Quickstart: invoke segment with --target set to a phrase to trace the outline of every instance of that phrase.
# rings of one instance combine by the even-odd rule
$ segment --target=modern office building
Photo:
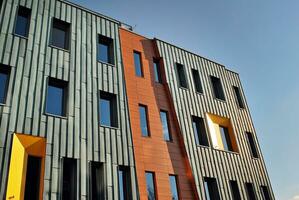
[[[275,199],[238,74],[227,69],[222,65],[158,39],[150,39],[133,32],[130,26],[116,20],[67,1],[59,0],[1,0],[0,5],[0,199],[26,200],[49,199],[73,200],[78,199],[139,200],[199,199],[213,200],[226,199],[271,200]]]

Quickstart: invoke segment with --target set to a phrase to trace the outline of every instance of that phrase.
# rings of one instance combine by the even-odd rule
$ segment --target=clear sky
[[[216,61],[239,73],[243,84],[267,167],[277,200],[292,200],[299,199],[299,78],[299,0],[293,0],[182,0],[105,0],[72,0],[74,2],[129,24],[135,27],[134,31],[151,38],[156,37],[169,42]]]

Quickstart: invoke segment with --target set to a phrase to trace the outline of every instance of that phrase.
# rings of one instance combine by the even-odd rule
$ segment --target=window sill
[[[70,53],[70,50],[69,49],[65,49],[60,47],[58,47],[54,45],[50,44],[49,47],[57,49],[65,52]]]
[[[59,118],[63,119],[67,119],[67,117],[66,116],[62,116],[49,113],[44,113],[44,115],[51,117]]]
[[[200,95],[204,95],[203,92],[200,92],[196,91],[196,94]]]
[[[5,106],[7,104],[5,103],[0,103],[0,106]]]
[[[115,67],[115,64],[110,63],[99,60],[96,61],[99,63],[108,65],[112,67]]]
[[[221,149],[211,148],[214,150],[227,153],[239,155],[241,154],[239,152],[224,150],[225,149]]]
[[[226,100],[221,99],[214,97],[214,99],[223,103],[226,103]]]
[[[20,35],[15,33],[13,33],[13,35],[22,39],[28,40],[28,35],[27,37],[25,36]]]
[[[257,161],[261,158],[258,157],[258,158],[251,156],[252,159]]]
[[[180,89],[188,91],[190,89],[188,88],[187,88],[179,86],[179,90]]]
[[[210,149],[210,146],[200,145],[196,145],[197,149],[198,147],[201,148],[206,148]]]
[[[110,126],[104,125],[100,125],[100,127],[105,128],[114,129],[115,130],[119,130],[121,128],[117,127]]]

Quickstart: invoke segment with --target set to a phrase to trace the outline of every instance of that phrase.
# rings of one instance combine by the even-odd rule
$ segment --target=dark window
[[[241,94],[240,89],[238,87],[234,86],[233,87],[235,94],[235,95],[239,108],[244,108],[245,107],[244,104]]]
[[[169,178],[171,190],[172,198],[170,199],[175,200],[179,200],[179,196],[178,185],[177,176],[175,175],[169,175]]]
[[[62,195],[62,199],[65,200],[75,200],[77,196],[77,161],[76,159],[68,158],[63,158],[63,170]]]
[[[30,24],[30,20],[31,10],[25,7],[21,6],[19,6],[16,22],[15,29],[15,34],[25,37],[28,37],[29,28]]]
[[[48,82],[47,97],[46,109],[46,113],[55,115],[60,116],[65,116],[66,114],[66,107],[67,87],[67,82],[60,80],[52,78],[49,78]]]
[[[254,158],[259,158],[258,152],[257,150],[255,141],[252,133],[248,132],[246,132],[247,137],[249,146],[251,153]]]
[[[69,49],[70,29],[70,24],[55,18],[53,18],[52,36],[51,45],[64,49],[68,50]]]
[[[134,56],[134,60],[135,70],[135,74],[136,76],[143,77],[143,70],[141,57],[141,53],[136,51],[133,52]]]
[[[205,127],[203,118],[192,116],[192,121],[193,129],[196,145],[210,146],[209,145],[208,139]]]
[[[37,200],[39,199],[40,181],[41,163],[41,158],[28,155],[27,166],[26,178],[25,189],[25,200]]]
[[[115,127],[119,126],[118,125],[117,114],[117,104],[116,95],[111,93],[103,92],[101,90],[100,95],[100,124],[104,126]]]
[[[162,111],[161,109],[160,113],[160,117],[162,124],[164,139],[166,141],[170,141],[172,140],[170,131],[169,127],[169,123],[168,114],[166,111]]]
[[[215,178],[204,178],[204,184],[206,199],[209,200],[220,200],[220,198],[218,189],[217,182]]]
[[[224,150],[231,151],[233,151],[232,145],[229,133],[228,128],[223,126],[219,126],[221,136],[223,145],[224,146]]]
[[[245,186],[247,194],[248,200],[255,200],[257,199],[256,196],[254,187],[252,183],[245,183]]]
[[[113,43],[113,39],[101,35],[100,34],[98,38],[97,55],[97,60],[100,61],[107,63],[114,64],[114,56]]]
[[[130,176],[130,171],[128,167],[121,166],[118,171],[119,189],[119,200],[130,200],[131,198],[131,187]]]
[[[147,106],[141,105],[139,105],[140,122],[140,127],[141,125],[140,129],[141,127],[142,136],[148,137],[150,134],[149,132],[148,119]]]
[[[154,68],[155,82],[160,83],[162,83],[161,69],[160,68],[159,60],[155,60],[154,58],[153,64]]]
[[[178,79],[179,87],[186,88],[188,88],[187,80],[185,70],[183,65],[178,63],[176,63],[176,70]]]
[[[104,167],[102,163],[98,162],[91,162],[90,165],[91,171],[90,175],[91,187],[90,186],[91,191],[91,193],[90,191],[92,198],[90,199],[94,200],[103,199],[105,198],[105,178]]]
[[[261,186],[262,196],[263,194],[263,200],[271,200],[272,198],[270,196],[269,191],[267,186]]]
[[[10,71],[9,67],[0,64],[0,103],[4,104],[6,100],[8,86],[9,80],[9,75]]]
[[[202,85],[201,82],[198,70],[192,69],[192,74],[195,87],[196,91],[196,92],[201,93],[203,93]]]
[[[146,177],[147,190],[148,200],[154,200],[156,199],[156,195],[155,188],[156,190],[155,181],[155,174],[152,172],[147,172],[145,173]]]
[[[232,200],[241,200],[240,192],[239,189],[237,181],[229,181],[231,189],[232,195]]]
[[[221,82],[221,80],[219,78],[211,76],[211,80],[214,93],[214,94],[217,99],[220,99],[225,101],[225,98],[223,88]]]

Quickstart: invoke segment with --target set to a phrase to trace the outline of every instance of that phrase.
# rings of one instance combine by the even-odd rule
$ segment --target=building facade
[[[128,25],[70,2],[59,0],[2,0],[0,6],[0,199],[71,199],[135,199],[148,200],[179,199],[249,199],[275,199],[238,74],[227,69],[224,66],[161,40],[148,38],[134,33]]]

